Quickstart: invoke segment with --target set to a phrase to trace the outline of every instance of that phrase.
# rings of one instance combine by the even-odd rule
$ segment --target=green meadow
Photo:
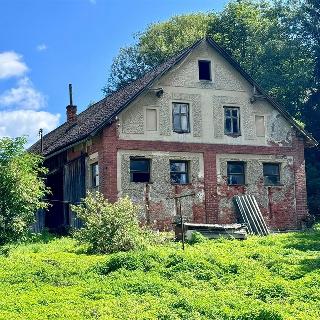
[[[0,256],[0,319],[69,319],[197,319],[268,320],[293,319],[320,319],[320,231],[316,229],[308,232],[269,235],[265,237],[252,237],[244,241],[218,239],[189,245],[182,251],[180,243],[170,242],[164,245],[153,246],[145,250],[105,255],[94,255],[86,254],[84,248],[77,246],[74,240],[68,237],[58,238],[41,238],[32,242],[2,248]]]

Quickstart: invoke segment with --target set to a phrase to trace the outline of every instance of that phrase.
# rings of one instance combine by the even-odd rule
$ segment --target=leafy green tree
[[[106,85],[102,90],[105,95],[109,95],[113,92],[117,90],[122,88],[129,83],[144,75],[151,67],[146,61],[146,57],[140,53],[139,47],[135,46],[121,48],[119,54],[113,60],[111,67],[111,71]]]
[[[43,159],[39,156],[26,152],[24,147],[26,143],[26,139],[22,137],[13,139],[9,138],[1,138],[0,141],[0,245],[12,241],[20,240],[28,231],[30,227],[35,221],[35,214],[38,209],[46,208],[46,204],[41,200],[48,191],[41,177],[48,171],[42,166]]]
[[[315,138],[320,142],[320,6],[318,0],[306,0],[301,8],[300,17],[300,36],[310,48],[314,59],[314,67],[310,75],[312,79],[312,84],[306,91],[306,97],[304,102],[303,100],[302,117],[308,131],[312,132]],[[308,150],[306,152],[307,183],[308,201],[310,212],[316,214],[320,214],[320,148]]]

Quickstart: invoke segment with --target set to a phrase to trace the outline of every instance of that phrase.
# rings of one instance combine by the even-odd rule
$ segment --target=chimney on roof
[[[67,122],[71,123],[76,122],[77,118],[77,106],[73,105],[72,90],[72,84],[69,84],[69,104],[66,108]]]

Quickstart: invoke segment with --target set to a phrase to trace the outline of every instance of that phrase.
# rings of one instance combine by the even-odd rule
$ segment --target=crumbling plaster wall
[[[133,150],[119,150],[117,154],[117,165],[118,169],[117,182],[119,192],[118,196],[123,196],[127,195],[136,203],[140,206],[140,219],[143,221],[149,221],[151,225],[159,227],[163,226],[165,228],[169,227],[175,219],[176,211],[175,202],[172,197],[177,194],[182,195],[195,193],[194,196],[183,198],[181,201],[182,211],[187,220],[194,221],[203,222],[205,213],[204,196],[204,174],[203,155],[200,153],[174,152],[160,152],[156,151],[152,152]],[[151,160],[151,180],[147,187],[145,183],[138,183],[130,182],[130,157],[144,157]],[[189,175],[190,183],[186,185],[172,185],[170,181],[170,160],[189,160]]]
[[[156,82],[150,90],[135,101],[120,115],[119,130],[120,139],[131,140],[148,140],[195,143],[231,144],[236,145],[273,145],[290,146],[292,142],[292,136],[293,130],[289,124],[270,103],[263,101],[250,102],[253,92],[252,86],[219,54],[204,42],[182,62],[171,70]],[[191,132],[184,134],[175,133],[172,129],[172,102],[185,102],[190,104],[190,120]],[[236,137],[224,135],[224,106],[234,106],[240,108],[241,135]],[[157,109],[159,127],[156,132],[145,131],[146,107],[153,107]],[[212,81],[198,81],[198,59],[210,60],[213,77]],[[266,137],[256,137],[255,115],[261,115],[265,117]],[[160,98],[156,96],[156,88],[163,88],[164,92]]]
[[[293,161],[293,157],[289,156],[273,155],[256,155],[234,154],[222,154],[217,156],[216,164],[217,168],[217,189],[219,221],[226,223],[236,221],[236,209],[233,200],[234,195],[246,193],[254,195],[256,198],[263,215],[269,226],[275,229],[292,229],[297,228],[297,224],[295,212],[295,179]],[[245,186],[227,186],[227,161],[241,161],[245,162]],[[270,163],[280,163],[280,185],[276,186],[265,186],[263,176],[263,163]]]

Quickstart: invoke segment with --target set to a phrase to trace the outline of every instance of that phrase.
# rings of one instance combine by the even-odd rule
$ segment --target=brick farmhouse
[[[239,194],[251,194],[255,196],[268,226],[274,230],[300,229],[308,216],[306,194],[304,148],[317,145],[316,141],[294,121],[288,113],[263,90],[239,65],[236,61],[210,38],[200,40],[149,72],[141,78],[92,105],[79,114],[72,102],[67,107],[67,121],[44,137],[30,148],[31,152],[42,153],[49,171],[46,184],[53,190],[50,199],[52,206],[45,216],[44,225],[50,229],[77,225],[68,204],[80,202],[88,190],[99,190],[112,202],[126,195],[139,204],[141,221],[160,229],[171,229],[176,213],[174,195],[193,194],[180,200],[183,214],[189,221],[203,223],[235,223],[237,218],[233,197]]]

